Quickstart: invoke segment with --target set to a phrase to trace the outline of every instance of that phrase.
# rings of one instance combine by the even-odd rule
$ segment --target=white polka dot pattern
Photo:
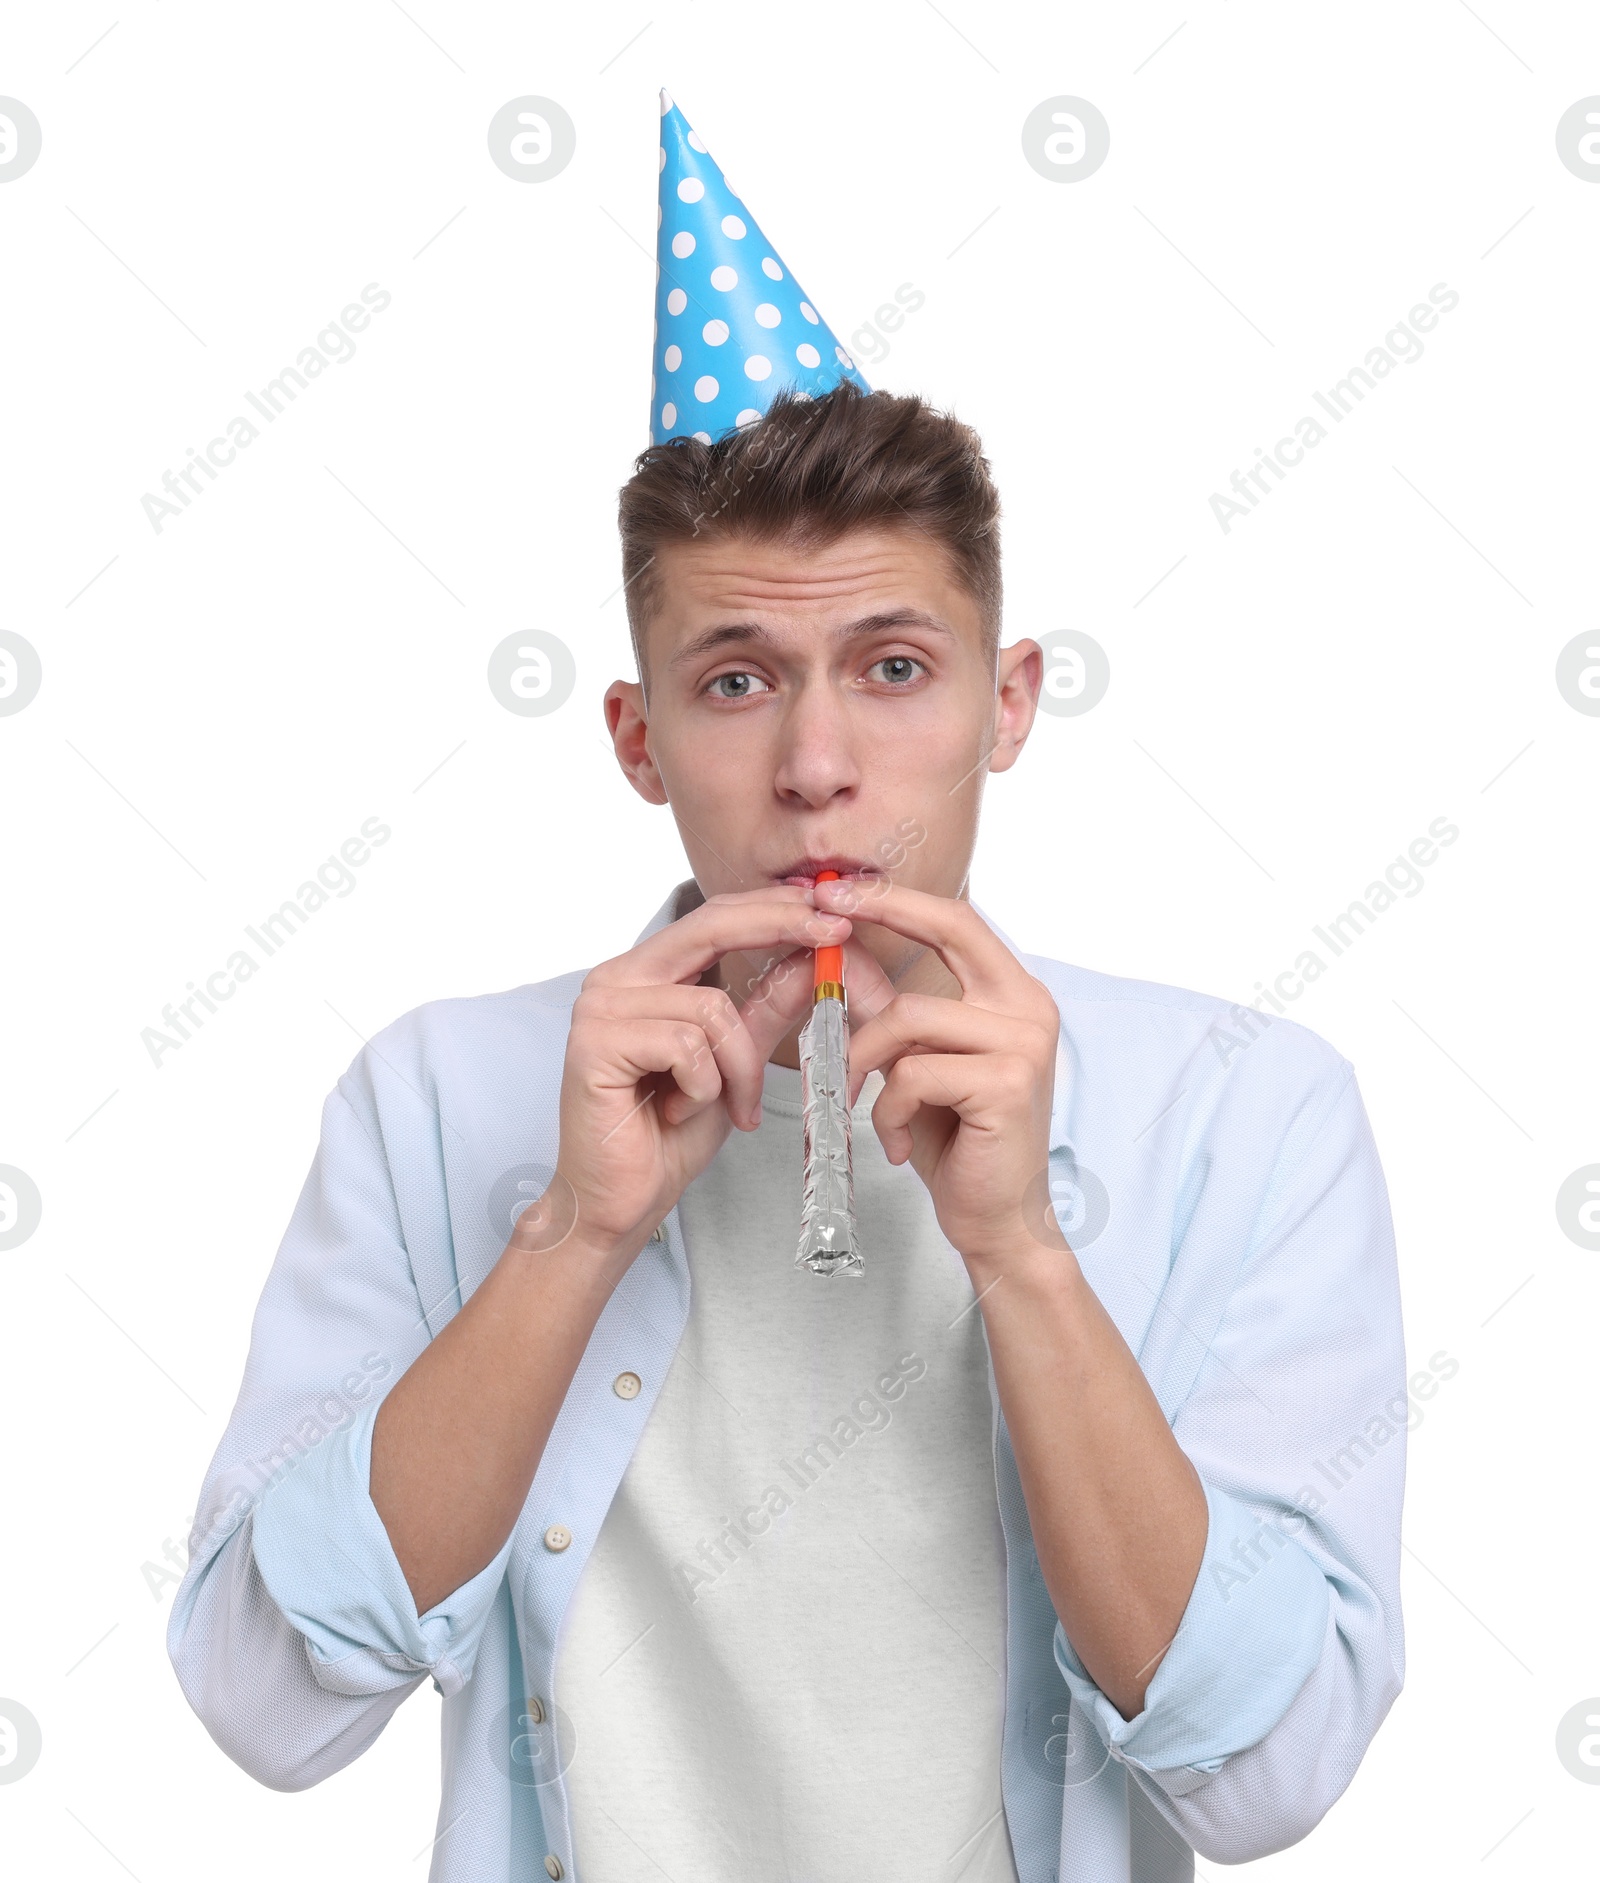
[[[818,397],[846,378],[870,392],[870,385],[773,251],[773,246],[675,104],[663,92],[659,189],[656,353],[660,369],[659,390],[652,388],[651,443],[687,434],[707,443],[757,421],[782,390]]]

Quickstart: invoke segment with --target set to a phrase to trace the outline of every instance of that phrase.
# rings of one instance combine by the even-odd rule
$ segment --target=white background
[[[226,7],[138,2],[14,11],[0,83],[39,115],[44,154],[1,194],[6,625],[40,650],[43,689],[0,729],[7,915],[0,1160],[28,1171],[45,1199],[38,1233],[0,1258],[8,1522],[0,1562],[0,1692],[39,1717],[44,1757],[0,1798],[0,1833],[19,1877],[423,1877],[438,1797],[438,1698],[426,1683],[365,1758],[308,1794],[271,1794],[226,1761],[188,1710],[165,1655],[171,1588],[144,1567],[178,1546],[238,1386],[253,1307],[314,1149],[321,1099],[369,1033],[419,1002],[537,980],[621,951],[686,869],[668,817],[632,795],[604,744],[599,695],[629,665],[614,527],[615,493],[646,440],[659,85],[669,87],[823,314],[845,338],[908,281],[927,296],[867,378],[952,408],[982,431],[1006,505],[1007,638],[1076,626],[1108,651],[1111,691],[1083,717],[1042,717],[1020,767],[991,784],[973,894],[1022,946],[1092,967],[1248,999],[1440,816],[1461,836],[1292,1009],[1354,1061],[1392,1188],[1412,1367],[1442,1348],[1460,1363],[1412,1435],[1406,1518],[1407,1685],[1348,1793],[1308,1841],[1255,1867],[1264,1878],[1570,1875],[1593,1846],[1600,1795],[1557,1761],[1557,1721],[1600,1688],[1592,1561],[1594,1255],[1561,1233],[1554,1197],[1569,1172],[1600,1160],[1594,946],[1597,719],[1572,709],[1553,680],[1558,651],[1594,624],[1596,188],[1557,161],[1556,120],[1600,84],[1600,17],[1578,6],[1178,3],[1063,10],[902,0],[871,7],[409,5]],[[201,1033],[153,1067],[140,1035],[372,815],[393,838]],[[158,535],[139,505],[372,281],[394,297],[358,344]],[[1442,281],[1460,304],[1308,459],[1226,535],[1208,503]],[[485,684],[489,649],[528,625],[561,635],[577,657],[577,692],[551,717],[513,717]],[[488,119],[523,92],[559,99],[578,126],[569,169],[529,188],[488,161]],[[1066,187],[1023,161],[1022,120],[1055,93],[1092,99],[1112,126],[1104,168]]]

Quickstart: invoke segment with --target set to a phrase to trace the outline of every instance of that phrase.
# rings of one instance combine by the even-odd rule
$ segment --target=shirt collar
[[[704,903],[705,897],[696,880],[692,877],[678,882],[636,939],[636,945]]]

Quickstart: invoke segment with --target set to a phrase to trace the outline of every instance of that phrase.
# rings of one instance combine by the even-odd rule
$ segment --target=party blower
[[[795,1265],[825,1276],[843,1272],[862,1276],[863,1266],[854,1213],[850,1107],[848,1100],[848,1020],[840,945],[825,945],[814,950],[814,1004],[799,1037],[804,1155],[801,1233]],[[817,882],[839,880],[838,871],[818,872]]]

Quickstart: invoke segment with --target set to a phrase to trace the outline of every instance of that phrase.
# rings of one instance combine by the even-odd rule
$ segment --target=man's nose
[[[826,679],[806,682],[793,694],[784,720],[774,785],[779,795],[817,809],[858,788],[860,775],[848,705]]]

